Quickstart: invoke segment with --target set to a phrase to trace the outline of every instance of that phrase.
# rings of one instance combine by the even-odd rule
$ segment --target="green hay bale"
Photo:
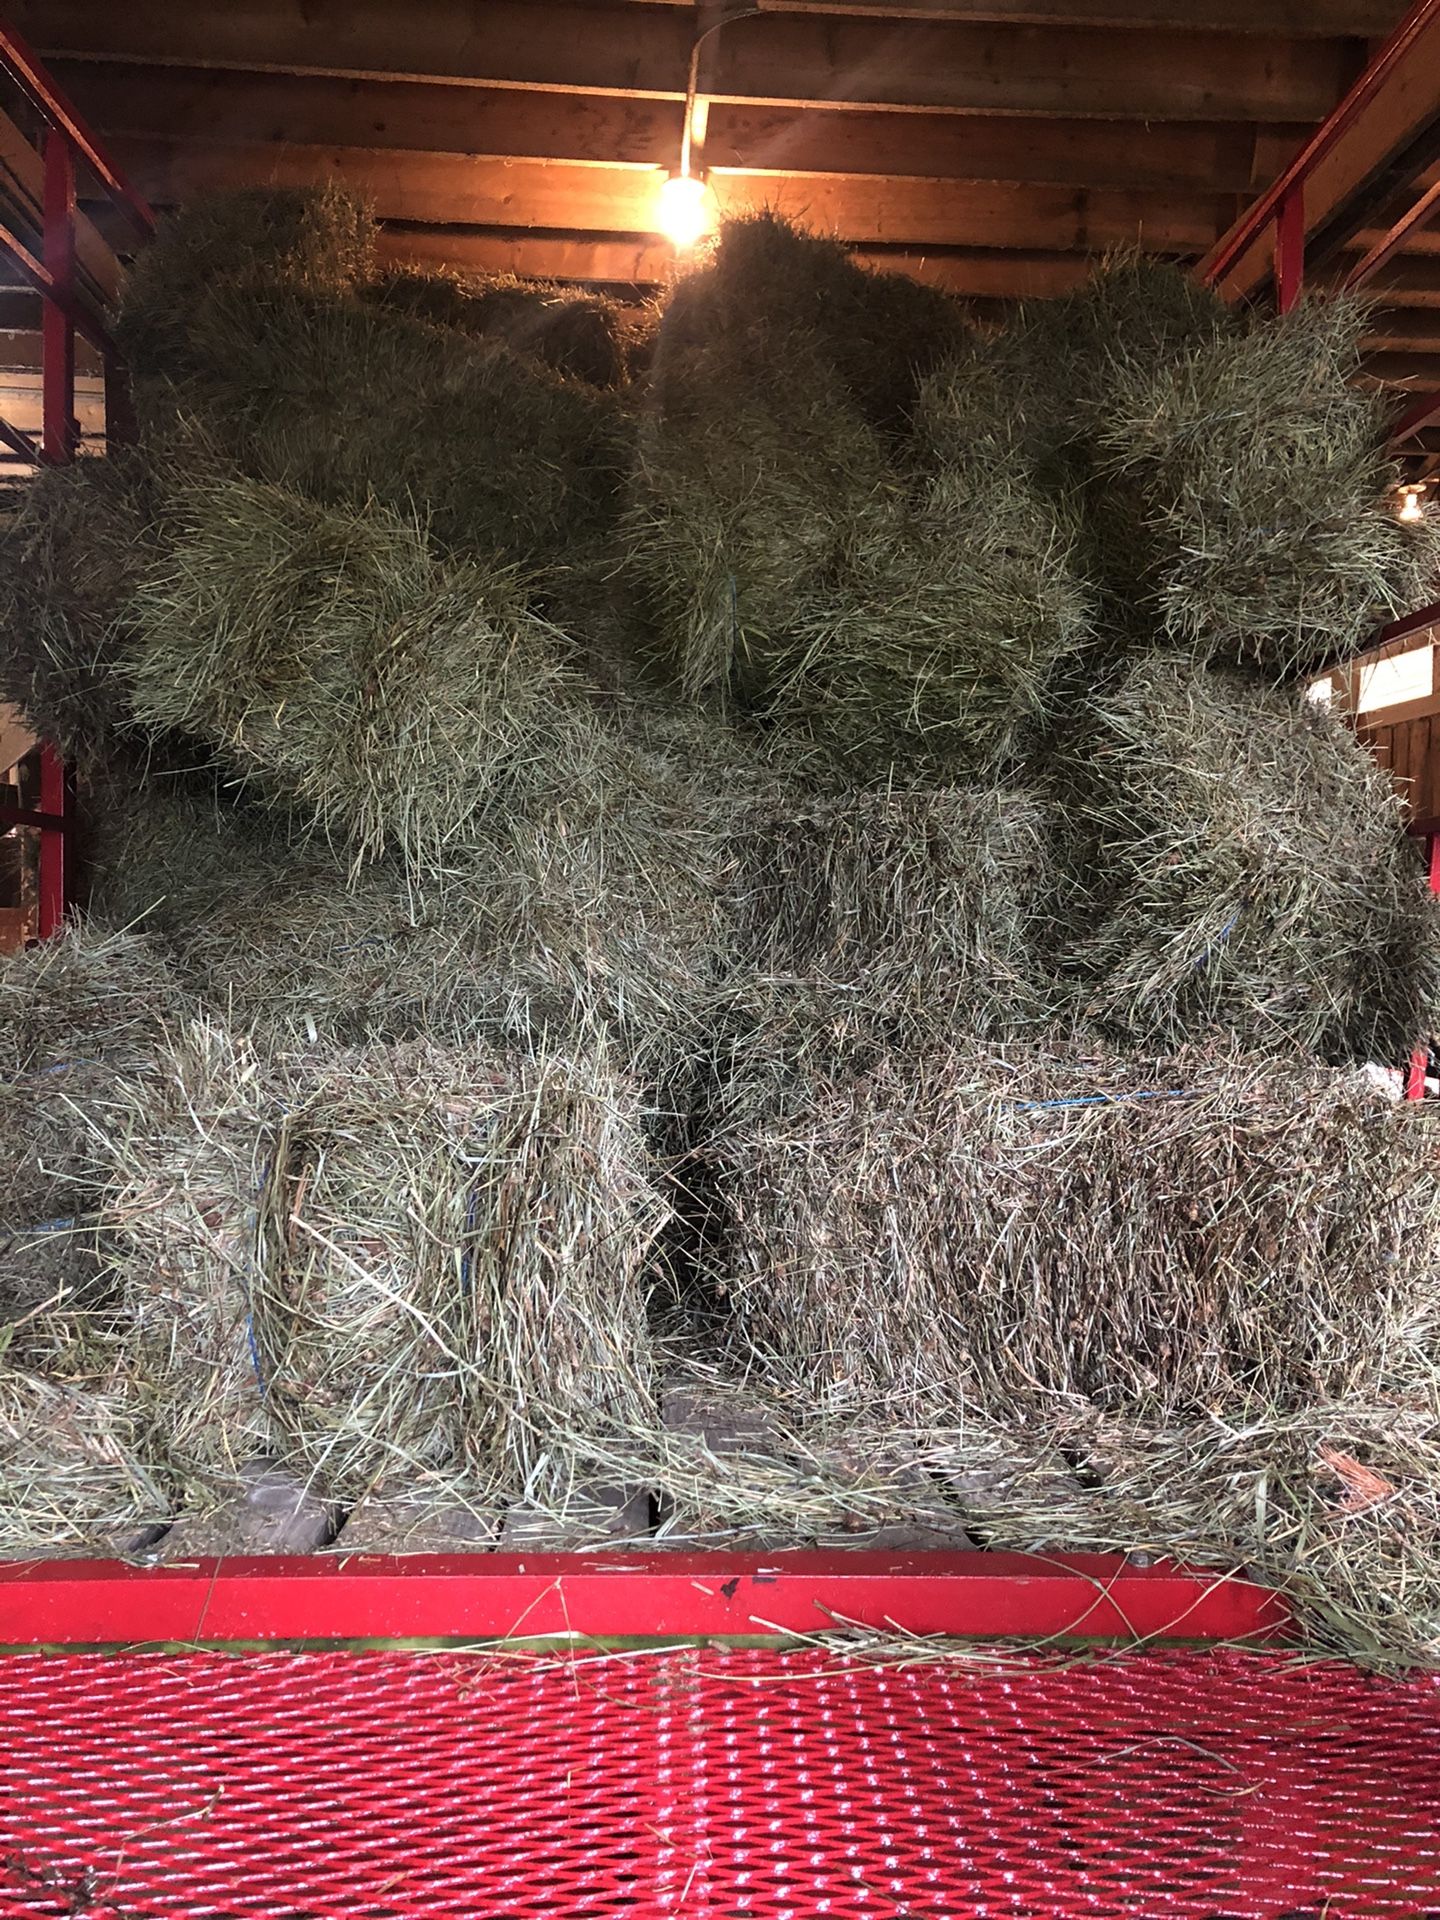
[[[1096,444],[1101,487],[1128,496],[1143,558],[1145,608],[1167,640],[1204,658],[1252,662],[1278,677],[1299,674],[1354,650],[1386,618],[1424,602],[1440,562],[1440,532],[1432,522],[1414,529],[1398,522],[1392,503],[1399,470],[1384,452],[1388,417],[1382,397],[1353,386],[1367,309],[1348,299],[1306,302],[1279,320],[1256,323],[1238,340],[1220,334],[1162,362],[1133,361],[1112,379]]]
[[[162,219],[151,242],[139,251],[125,279],[115,323],[116,337],[130,370],[141,379],[170,374],[174,360],[184,354],[195,317],[216,289],[231,287],[284,287],[316,294],[345,294],[369,276],[373,265],[376,226],[362,202],[342,188],[329,183],[311,188],[252,187],[210,194]]]
[[[1037,1045],[998,1054],[925,1052],[884,1056],[866,1074],[814,1065],[803,1101],[776,1088],[773,1036],[759,1033],[720,1091],[715,1129],[703,1150],[716,1175],[720,1213],[709,1256],[743,1353],[829,1416],[883,1395],[896,1421],[946,1424],[1089,1404],[1145,1416],[1303,1407],[1317,1396],[1378,1390],[1405,1329],[1428,1300],[1440,1210],[1429,1167],[1436,1137],[1428,1115],[1385,1099],[1359,1074],[1219,1050],[1152,1059]]]
[[[478,341],[357,299],[318,296],[286,287],[220,288],[191,317],[185,351],[137,385],[137,400],[149,434],[172,428],[177,416],[196,420],[247,474],[331,504],[361,507],[373,499],[401,513],[422,515],[437,541],[461,554],[532,568],[561,560],[603,533],[615,513],[626,429],[615,401],[490,341]]]
[[[985,770],[1000,763],[1048,706],[1056,668],[1089,637],[1089,600],[1069,568],[1069,536],[1060,516],[1015,467],[976,447],[916,474],[895,468],[885,443],[848,400],[816,336],[730,313],[722,286],[700,274],[676,291],[662,330],[625,532],[635,577],[654,608],[664,649],[687,695],[720,694],[753,716],[814,740],[853,772],[881,773],[893,763],[933,776]],[[937,384],[922,393],[920,408],[943,414],[946,389]]]
[[[437,558],[420,527],[377,506],[360,511],[318,505],[280,488],[238,480],[190,490],[170,503],[173,544],[140,582],[125,611],[136,637],[126,671],[131,712],[146,727],[181,730],[206,740],[235,773],[274,801],[308,810],[323,831],[349,840],[360,857],[394,847],[416,861],[431,858],[491,808],[513,806],[529,786],[563,777],[589,753],[590,727],[556,655],[556,635],[527,611],[523,592],[513,576],[477,562],[451,565]]]
[[[123,1366],[143,1386],[149,1440],[197,1481],[224,1479],[259,1451],[277,1451],[334,1497],[350,1502],[387,1483],[515,1490],[560,1442],[652,1416],[643,1272],[665,1216],[631,1094],[596,1054],[521,1062],[488,1052],[446,1053],[430,1044],[265,1056],[211,1023],[182,1032],[156,1074],[126,1084],[130,1125],[115,1130],[105,1218],[120,1245],[126,1306]]]
[[[960,302],[903,274],[870,271],[858,265],[841,243],[801,229],[775,213],[763,212],[727,219],[701,267],[673,293],[662,332],[683,338],[692,327],[729,329],[741,340],[755,326],[814,339],[831,380],[871,427],[886,433],[906,433],[919,389],[926,376],[969,337],[970,327]]]
[[[1004,1034],[1039,1017],[1046,998],[1033,944],[1047,841],[1043,816],[1026,794],[1001,789],[948,789],[849,793],[786,810],[756,809],[732,841],[738,974],[752,974],[790,998],[800,988],[818,1005],[829,999],[843,1023],[869,1027],[879,1045],[934,1039],[964,1031]]]
[[[186,982],[222,1015],[286,1041],[351,1044],[429,1035],[443,1045],[558,1043],[596,1024],[608,1031],[617,1059],[652,1084],[671,1081],[703,1046],[725,958],[725,842],[733,812],[768,776],[718,730],[621,712],[597,727],[594,763],[517,813],[497,807],[433,869],[382,858],[353,874],[318,840],[307,841],[279,816],[184,792],[100,793],[92,827],[92,912],[109,925],[140,924],[153,932]]]
[[[120,669],[129,647],[121,610],[153,554],[149,472],[138,455],[121,453],[79,460],[67,467],[43,469],[26,491],[22,508],[0,540],[0,698],[18,707],[35,733],[59,746],[66,756],[88,767],[143,755],[144,745],[125,707]]]
[[[177,984],[154,945],[140,937],[74,931],[0,963],[0,1136],[7,1179],[5,1199],[0,1204],[0,1321],[25,1320],[43,1302],[92,1297],[101,1275],[94,1217],[100,1179],[99,1157],[116,1075],[142,1066],[162,1043],[166,1024],[184,1006]]]
[[[1078,984],[1087,1016],[1135,1043],[1164,1045],[1214,1029],[1244,1033],[1256,1045],[1316,1052],[1331,1059],[1397,1060],[1434,1027],[1440,1003],[1440,910],[1425,887],[1417,845],[1402,833],[1402,810],[1389,781],[1368,752],[1336,718],[1306,701],[1163,655],[1136,663],[1117,689],[1088,709],[1051,777],[1065,829],[1058,842],[1072,878],[1075,934],[1063,964]]]
[[[599,295],[506,275],[481,276],[399,267],[379,275],[361,291],[381,306],[479,338],[500,341],[520,355],[540,361],[554,371],[602,389],[621,387],[628,379],[626,345],[618,307]]]

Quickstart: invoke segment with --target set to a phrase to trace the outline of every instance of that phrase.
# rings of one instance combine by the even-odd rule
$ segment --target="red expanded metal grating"
[[[1126,1657],[1069,1667],[1052,1662],[862,1670],[813,1653],[689,1651],[539,1665],[521,1658],[385,1653],[16,1657],[0,1662],[0,1915],[126,1920],[151,1915],[365,1916],[371,1920],[680,1915],[689,1920],[778,1920],[778,1916],[1234,1916],[1422,1914],[1440,1909],[1440,1685],[1379,1682],[1338,1666],[1304,1669],[1229,1651]]]

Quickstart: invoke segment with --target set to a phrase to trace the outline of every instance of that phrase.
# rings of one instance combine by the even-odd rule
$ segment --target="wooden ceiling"
[[[1098,253],[1132,243],[1187,263],[1200,259],[1338,100],[1403,12],[1403,0],[988,0],[768,0],[743,12],[654,0],[109,0],[0,0],[143,193],[164,207],[211,186],[342,178],[372,200],[392,257],[639,287],[664,281],[676,255],[654,231],[658,184],[679,153],[688,65],[699,26],[736,13],[702,43],[698,88],[709,105],[704,158],[719,209],[776,207],[838,234],[863,254],[980,300],[1051,294],[1073,283]],[[1440,388],[1440,231],[1418,234],[1386,275],[1372,343],[1374,374],[1402,386]],[[1366,248],[1394,214],[1379,185],[1331,243],[1331,272]],[[1416,151],[1416,166],[1440,164],[1440,142]]]

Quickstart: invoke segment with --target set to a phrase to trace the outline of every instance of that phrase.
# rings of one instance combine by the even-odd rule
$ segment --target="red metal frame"
[[[83,160],[140,235],[151,232],[154,219],[148,206],[106,157],[93,135],[20,36],[0,23],[0,67],[20,85],[44,118],[43,175],[43,258],[37,259],[15,232],[0,224],[0,244],[42,296],[42,435],[39,444],[6,422],[0,422],[0,441],[15,451],[50,465],[64,464],[76,457],[79,435],[75,402],[75,336],[79,330],[104,354],[108,369],[114,364],[114,346],[107,330],[82,297],[76,267],[76,159]],[[38,930],[43,939],[63,927],[67,901],[71,779],[55,748],[41,744],[41,804],[34,822],[40,836]]]
[[[856,1550],[839,1553],[797,1551],[768,1556],[724,1552],[239,1558],[146,1568],[104,1560],[0,1565],[0,1646],[392,1640],[695,1638],[813,1634],[851,1624],[909,1634],[1015,1638],[1029,1642],[1081,1638],[1143,1643],[1158,1640],[1273,1642],[1290,1619],[1280,1596],[1237,1575],[1158,1565],[1139,1567],[1116,1555],[1037,1556],[995,1551],[895,1553]]]
[[[1299,300],[1303,287],[1305,243],[1304,179],[1297,179],[1285,192],[1280,201],[1275,223],[1275,279],[1277,307],[1282,314],[1290,311]]]
[[[1270,223],[1283,221],[1307,178],[1334,147],[1411,50],[1412,45],[1440,14],[1440,0],[1418,0],[1385,42],[1345,96],[1269,188],[1241,220],[1206,269],[1207,283],[1219,281],[1249,251]]]
[[[1415,1048],[1411,1056],[1406,1077],[1405,1098],[1412,1101],[1424,1098],[1428,1053],[1425,1046]],[[1432,894],[1440,895],[1440,830],[1425,833],[1427,852],[1428,882]]]

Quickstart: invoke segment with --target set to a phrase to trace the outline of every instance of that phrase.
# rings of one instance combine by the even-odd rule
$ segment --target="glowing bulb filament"
[[[703,180],[691,174],[678,172],[667,178],[659,189],[658,228],[679,250],[691,247],[705,235],[710,225],[709,193]]]

